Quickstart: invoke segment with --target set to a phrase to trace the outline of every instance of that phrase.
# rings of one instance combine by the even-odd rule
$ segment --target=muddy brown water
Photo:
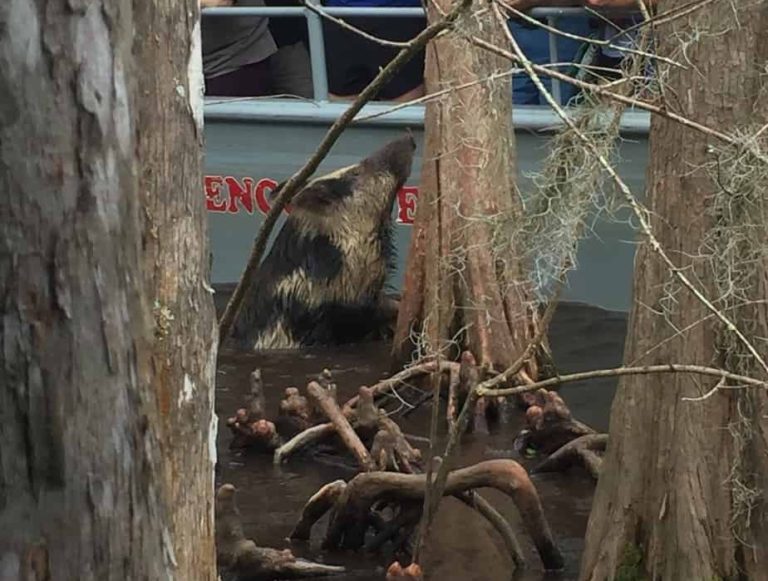
[[[340,478],[349,479],[354,473],[345,462],[326,457],[319,459],[297,457],[280,467],[274,467],[270,456],[237,453],[229,450],[230,435],[224,421],[241,405],[248,388],[248,374],[256,367],[262,368],[269,415],[274,418],[285,386],[303,386],[324,368],[332,369],[342,400],[354,394],[360,385],[371,385],[388,374],[388,344],[368,343],[341,349],[315,349],[297,353],[244,354],[221,350],[217,372],[216,409],[219,419],[217,485],[227,482],[236,485],[245,534],[259,545],[291,549],[297,555],[347,567],[347,574],[332,578],[342,581],[382,580],[389,556],[323,552],[319,546],[327,518],[316,525],[310,545],[286,542],[306,500],[324,484]],[[549,524],[566,559],[565,571],[545,575],[533,547],[522,530],[511,500],[494,490],[481,491],[513,524],[526,551],[530,565],[524,573],[513,576],[511,564],[497,535],[483,519],[453,499],[443,500],[423,562],[430,579],[452,581],[489,581],[557,579],[576,579],[594,487],[592,480],[575,470],[564,474],[533,475]],[[580,304],[561,304],[551,325],[550,340],[560,374],[620,365],[621,361],[627,315]],[[459,464],[468,465],[491,458],[512,458],[530,467],[531,462],[519,457],[512,449],[512,441],[523,420],[521,412],[510,410],[488,434],[467,434],[462,443]],[[564,386],[560,391],[575,417],[600,430],[606,430],[616,381],[605,379]],[[426,436],[429,428],[428,408],[421,409],[399,422],[406,433]]]

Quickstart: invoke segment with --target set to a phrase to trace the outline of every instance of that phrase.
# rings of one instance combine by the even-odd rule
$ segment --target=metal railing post
[[[310,10],[305,8],[304,13],[308,30],[309,47],[312,78],[314,97],[314,101],[328,102],[328,84],[326,64],[326,56],[322,20],[318,14]],[[316,6],[318,4],[313,0],[306,0]]]
[[[557,37],[553,32],[547,31],[549,43],[549,58],[550,64],[555,64],[559,63],[558,49],[557,44]],[[563,105],[562,100],[562,96],[560,80],[555,78],[551,78],[552,94],[557,103]],[[556,28],[558,18],[555,16],[548,16],[546,19],[548,25],[552,28]],[[558,72],[560,69],[558,66],[557,68]]]

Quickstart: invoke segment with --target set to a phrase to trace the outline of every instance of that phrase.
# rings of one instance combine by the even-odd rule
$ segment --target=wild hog
[[[254,350],[300,348],[305,346],[342,344],[361,340],[378,331],[383,325],[383,289],[394,262],[394,247],[391,240],[391,215],[396,194],[409,177],[416,144],[409,134],[388,144],[359,163],[311,180],[293,199],[291,210],[270,251],[255,274],[251,288],[252,296],[246,298],[234,323],[232,337],[240,346]]]

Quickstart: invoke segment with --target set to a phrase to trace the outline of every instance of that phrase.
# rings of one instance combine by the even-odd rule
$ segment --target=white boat
[[[212,254],[212,281],[215,286],[226,287],[236,282],[245,266],[255,236],[269,207],[267,193],[279,182],[289,177],[311,156],[327,131],[348,105],[327,100],[324,54],[319,16],[304,8],[223,8],[203,11],[204,17],[236,11],[280,17],[306,17],[308,21],[316,99],[312,101],[281,98],[235,99],[205,98],[205,171],[204,194],[209,217],[209,231]],[[413,131],[418,147],[410,180],[400,193],[394,209],[395,237],[398,259],[391,286],[400,289],[418,195],[424,120],[424,105],[415,105],[394,110],[391,104],[377,102],[367,105],[358,116],[359,120],[377,113],[373,118],[356,122],[346,130],[319,168],[319,173],[352,164],[407,129]],[[578,268],[570,274],[563,298],[612,310],[630,310],[635,232],[629,225],[598,218],[593,231],[581,243],[578,254]],[[526,189],[526,174],[538,170],[546,154],[549,137],[560,121],[548,107],[515,107],[513,118],[517,139],[517,154],[522,190]],[[634,192],[644,192],[648,149],[649,115],[631,110],[623,117],[618,171]],[[365,9],[328,10],[342,16],[364,12],[367,16],[385,10],[390,17],[399,11],[406,15],[418,9],[405,8]],[[556,19],[581,9],[537,9],[534,14],[556,23]]]

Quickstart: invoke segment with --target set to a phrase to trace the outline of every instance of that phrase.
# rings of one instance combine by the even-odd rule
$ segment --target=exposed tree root
[[[570,411],[560,396],[555,392],[541,389],[532,393],[529,401],[530,407],[526,410],[527,429],[522,430],[515,439],[515,446],[521,450],[530,447],[543,455],[549,455],[571,441],[582,436],[596,434],[595,430],[584,424],[573,419]]]
[[[308,400],[305,396],[301,395],[299,389],[295,387],[289,387],[285,389],[283,401],[280,404],[280,416],[286,419],[292,431],[299,432],[311,427],[313,423],[313,411]]]
[[[599,477],[602,461],[602,455],[605,451],[608,440],[608,434],[592,434],[579,437],[569,442],[553,453],[532,471],[538,473],[546,472],[563,471],[574,465],[582,465],[596,481]]]
[[[318,444],[330,436],[338,434],[348,448],[353,442],[346,427],[339,432],[338,427],[350,425],[365,445],[370,445],[378,436],[377,453],[386,450],[386,465],[390,469],[401,469],[411,472],[420,459],[420,453],[409,444],[397,425],[381,413],[374,400],[386,393],[404,382],[436,372],[449,373],[452,379],[459,376],[459,363],[445,361],[426,360],[402,371],[370,387],[361,387],[357,395],[349,399],[340,409],[336,401],[336,388],[331,372],[325,368],[313,383],[321,389],[315,395],[322,395],[321,401],[314,397],[307,398],[295,387],[288,387],[281,402],[279,415],[273,422],[265,418],[265,401],[260,370],[255,370],[251,375],[251,387],[244,406],[228,419],[227,424],[234,436],[230,446],[234,448],[253,448],[274,453],[274,460],[277,465],[299,450]],[[368,463],[361,449],[350,449],[366,469],[372,469],[374,465]],[[333,415],[333,421],[320,423],[326,418],[330,419],[329,412]],[[331,408],[330,402],[334,402],[336,411]],[[281,438],[290,438],[286,443]]]
[[[416,563],[411,564],[405,568],[402,567],[398,561],[394,561],[387,570],[386,581],[423,581],[423,572],[420,566]]]
[[[447,418],[451,432],[456,428],[456,420],[458,416],[458,412],[464,405],[471,392],[480,381],[480,370],[472,353],[467,350],[461,353],[458,369],[449,369],[449,376]],[[488,433],[488,422],[498,419],[498,402],[496,398],[488,398],[480,397],[475,401],[467,428],[468,431],[480,433]]]
[[[279,465],[289,457],[297,452],[310,446],[315,445],[329,437],[336,434],[335,426],[331,423],[325,423],[313,426],[301,432],[279,447],[275,450],[273,459],[274,463]]]
[[[477,492],[472,490],[454,494],[454,496],[481,514],[497,531],[500,535],[517,570],[525,568],[525,562],[522,550],[518,542],[513,529],[507,520],[484,498]]]
[[[270,581],[276,579],[287,579],[326,576],[344,573],[345,567],[327,565],[297,558],[288,549],[282,550],[257,547],[253,541],[244,537],[235,497],[236,491],[233,485],[225,484],[218,489],[216,496],[216,542],[218,567],[225,572],[244,579]]]
[[[386,470],[391,469],[411,473],[422,459],[420,452],[409,443],[397,424],[376,407],[374,400],[376,387],[369,388],[364,386],[359,389],[358,395],[341,409],[332,397],[331,393],[322,388],[317,382],[311,382],[307,388],[313,404],[332,421],[311,427],[298,434],[275,451],[274,462],[279,464],[298,451],[311,445],[315,445],[329,436],[337,434],[356,459],[360,467],[366,472],[375,469]],[[371,445],[371,453],[366,447],[366,443]],[[355,406],[350,405],[351,401],[356,402]]]
[[[282,444],[282,440],[278,434],[274,423],[264,419],[250,422],[245,415],[239,413],[244,410],[239,410],[236,416],[228,419],[227,424],[234,436],[230,444],[230,448],[247,448],[262,451],[271,452],[279,448]]]
[[[413,365],[402,370],[391,377],[381,381],[369,388],[374,398],[378,396],[386,393],[401,384],[418,377],[422,377],[434,373],[439,370],[441,372],[450,372],[451,370],[458,369],[459,363],[442,360],[438,361],[431,359]],[[359,399],[359,395],[350,399],[343,407],[345,414],[351,413],[352,408],[356,407]]]
[[[230,448],[251,448],[271,452],[279,447],[283,443],[274,424],[264,418],[265,402],[262,379],[260,370],[256,369],[250,375],[250,388],[249,393],[245,400],[245,407],[237,410],[235,415],[227,419],[227,424],[233,435],[233,439],[230,444]]]
[[[345,445],[355,457],[361,468],[365,471],[374,470],[374,463],[368,451],[331,394],[325,390],[316,382],[310,382],[306,388],[313,401],[322,411],[334,426],[336,432]]]
[[[339,487],[325,487],[311,498],[304,510],[300,528],[305,534],[322,515],[322,509],[333,505],[333,512],[323,545],[329,549],[343,548],[357,551],[365,544],[366,532],[372,527],[372,512],[379,501],[395,502],[399,504],[423,501],[426,485],[426,474],[401,474],[389,472],[369,472],[355,476],[339,494]],[[518,463],[511,460],[490,460],[451,472],[448,476],[443,495],[459,495],[475,488],[490,487],[498,489],[513,499],[546,569],[551,570],[562,569],[563,558],[555,544],[542,510],[538,495],[525,470]],[[472,498],[472,506],[478,507],[478,499]],[[520,559],[519,555],[512,554],[516,562]],[[335,502],[329,501],[328,496],[334,496]]]
[[[294,540],[309,541],[312,526],[327,512],[332,508],[346,487],[346,483],[342,480],[336,480],[321,487],[306,503],[299,521],[294,528],[289,537]]]

